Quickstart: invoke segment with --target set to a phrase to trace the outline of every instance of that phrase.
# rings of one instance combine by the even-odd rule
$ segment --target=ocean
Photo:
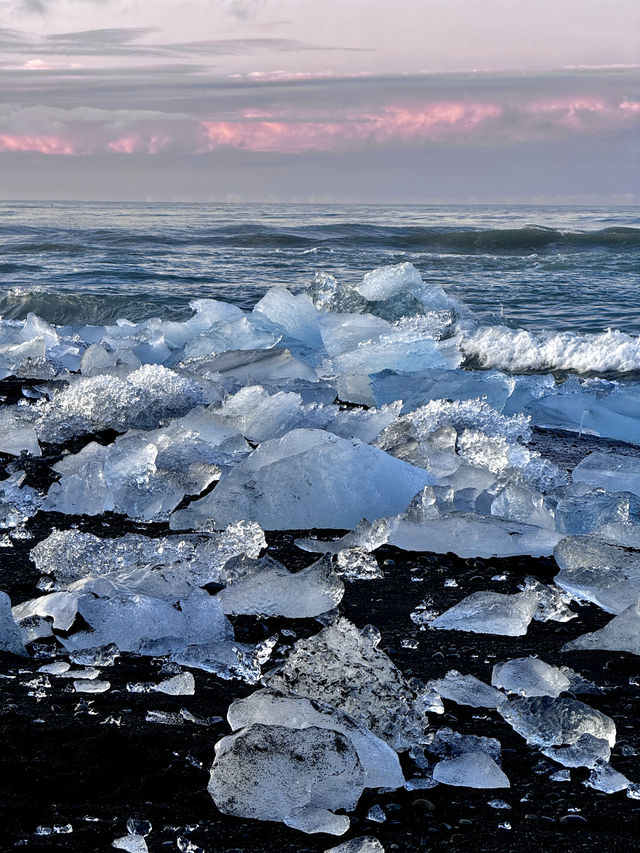
[[[479,322],[535,331],[598,333],[614,328],[630,335],[640,335],[638,288],[640,281],[640,207],[631,207],[347,205],[33,202],[0,203],[0,314],[6,319],[23,319],[30,311],[54,324],[111,323],[122,317],[135,321],[151,317],[186,319],[191,313],[187,304],[195,298],[219,298],[250,309],[271,285],[282,285],[299,292],[319,270],[355,285],[367,271],[382,265],[412,262],[427,283],[436,283],[470,310]]]

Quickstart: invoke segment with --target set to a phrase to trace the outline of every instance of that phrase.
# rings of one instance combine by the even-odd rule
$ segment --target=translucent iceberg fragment
[[[227,390],[237,390],[241,387],[249,385],[277,385],[288,380],[302,380],[317,384],[319,377],[315,370],[294,357],[290,350],[283,348],[266,349],[229,350],[219,355],[208,358],[203,356],[189,359],[180,365],[180,371],[196,378],[215,380]]]
[[[521,636],[525,634],[538,605],[537,594],[530,592],[523,592],[513,595],[508,595],[492,592],[476,592],[450,608],[430,623],[432,628],[494,634],[509,636]]]
[[[368,308],[374,313],[389,320],[395,320],[402,317],[434,311],[450,309],[453,305],[440,286],[424,284],[417,269],[411,264],[405,263],[380,267],[366,274],[361,283],[354,289],[369,303]]]
[[[592,734],[584,733],[574,743],[568,746],[554,747],[548,747],[542,750],[543,754],[566,767],[594,767],[599,761],[608,762],[611,754],[611,746],[606,739],[596,737]]]
[[[566,534],[578,535],[596,533],[619,544],[640,548],[640,497],[629,492],[619,492],[611,494],[593,491],[580,496],[569,496],[560,500],[556,507],[556,524],[559,531]]]
[[[317,309],[323,312],[327,311],[344,312],[349,314],[363,312],[366,307],[366,300],[350,285],[339,282],[333,275],[323,272],[318,272],[307,288],[306,292]]]
[[[21,527],[27,520],[35,515],[42,506],[42,497],[36,490],[23,484],[26,476],[23,471],[17,471],[4,480],[0,481],[0,528],[12,528]]]
[[[397,750],[407,749],[411,744],[420,740],[427,724],[426,720],[427,690],[421,686],[409,683],[386,654],[376,648],[376,643],[366,631],[362,632],[343,617],[312,638],[298,640],[281,669],[267,675],[264,680],[268,687],[327,703],[350,715]]]
[[[377,340],[383,335],[389,335],[392,330],[391,324],[384,320],[371,314],[337,313],[324,313],[319,320],[320,332],[324,348],[328,356],[332,357],[344,352],[351,351],[364,342]]]
[[[631,783],[628,778],[614,769],[605,761],[600,760],[594,766],[588,778],[584,783],[586,786],[602,792],[608,794],[616,793],[627,789]]]
[[[320,430],[296,429],[281,438],[264,442],[248,457],[223,476],[212,493],[171,516],[170,526],[174,529],[196,528],[208,523],[219,528],[241,519],[252,518],[266,529],[352,528],[365,516],[372,519],[402,511],[414,495],[432,479],[426,472],[395,459],[387,454],[356,440],[346,440]]]
[[[602,650],[625,651],[633,654],[640,655],[640,599],[612,619],[605,627],[597,631],[584,634],[564,645],[562,650]]]
[[[344,585],[338,576],[333,572],[329,561],[322,559],[297,573],[292,573],[281,564],[267,557],[259,561],[249,573],[229,581],[227,587],[216,596],[225,614],[248,614],[294,618],[305,618],[314,617],[331,610],[338,605],[344,595]]]
[[[353,810],[364,787],[365,775],[356,751],[349,739],[342,733],[312,726],[302,729],[273,725],[253,724],[218,741],[208,789],[217,807],[226,814],[271,821],[280,821],[306,832],[325,832],[342,835],[349,828],[349,818],[332,813],[337,809]]]
[[[0,651],[8,652],[12,654],[27,656],[27,652],[24,644],[19,626],[17,625],[12,611],[10,597],[4,592],[0,590]]]
[[[450,728],[446,727],[440,729],[425,738],[424,748],[430,753],[444,757],[457,757],[467,753],[483,752],[492,758],[499,765],[501,761],[501,746],[499,741],[493,738],[458,733]],[[425,758],[412,750],[410,754],[417,762],[419,766],[424,767],[429,766]]]
[[[538,607],[534,616],[534,620],[543,622],[550,621],[565,622],[576,618],[577,614],[567,606],[573,599],[571,595],[555,585],[542,584],[533,577],[527,577],[522,589],[532,591],[538,595]]]
[[[543,747],[574,743],[584,734],[590,734],[597,738],[604,739],[613,747],[616,739],[616,726],[611,718],[579,701],[572,699],[543,696],[519,698],[502,704],[498,710],[507,723],[530,744]]]
[[[557,697],[562,692],[570,689],[570,680],[561,670],[534,657],[524,657],[494,665],[492,673],[492,684],[509,692],[518,694],[522,696],[546,696]]]
[[[433,772],[434,780],[447,785],[477,788],[499,788],[510,787],[509,779],[491,757],[483,752],[469,752],[459,756],[441,760],[435,766]]]
[[[302,293],[294,295],[284,287],[272,287],[254,307],[253,313],[267,320],[273,326],[280,330],[289,338],[304,343],[310,348],[317,349],[323,345],[319,325],[319,313],[308,293]]]
[[[429,683],[442,697],[463,705],[474,707],[496,708],[507,699],[502,693],[472,675],[463,675],[456,670],[451,670],[442,678],[437,679]]]
[[[35,413],[32,407],[16,406],[5,406],[0,412],[0,452],[19,457],[23,451],[34,457],[42,456],[35,427]]]
[[[194,695],[195,691],[195,680],[193,676],[190,672],[183,672],[163,680],[152,688],[153,692],[158,692],[169,695]]]
[[[370,554],[365,550],[360,548],[352,548],[340,550],[336,556],[335,570],[345,581],[368,580],[374,580],[383,578],[384,574],[374,556]]]
[[[62,443],[76,436],[111,428],[121,433],[130,428],[149,429],[157,427],[162,419],[183,415],[193,407],[204,402],[203,393],[195,382],[159,365],[146,365],[129,374],[125,380],[103,375],[89,378],[79,378],[67,388],[56,395],[54,399],[41,405],[37,431],[41,442]]]
[[[252,724],[278,725],[296,729],[304,729],[311,726],[340,732],[352,743],[357,753],[365,774],[364,785],[370,788],[399,788],[405,783],[396,752],[386,743],[346,714],[327,704],[271,690],[260,690],[243,699],[235,700],[228,709],[228,721],[234,731]]]
[[[325,850],[325,853],[385,853],[385,849],[380,841],[370,836],[362,836],[357,838],[351,839],[337,846]]]
[[[601,488],[611,492],[630,492],[636,495],[640,495],[640,456],[633,456],[610,452],[605,453],[597,451],[590,454],[574,468],[572,476],[574,482],[583,482],[593,487]]]
[[[640,551],[631,550],[611,544],[596,536],[590,535],[566,537],[560,541],[554,550],[554,557],[561,570],[555,578],[556,584],[576,598],[593,602],[608,612],[619,614],[640,597]]]

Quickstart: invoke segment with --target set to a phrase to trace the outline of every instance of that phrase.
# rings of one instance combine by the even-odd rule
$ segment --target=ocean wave
[[[471,366],[500,369],[512,373],[551,371],[571,372],[581,374],[610,374],[640,371],[640,337],[632,336],[616,330],[611,330],[598,334],[578,334],[571,332],[550,333],[546,332],[535,333],[522,329],[511,329],[505,326],[498,325],[481,327],[465,336],[460,346]]]

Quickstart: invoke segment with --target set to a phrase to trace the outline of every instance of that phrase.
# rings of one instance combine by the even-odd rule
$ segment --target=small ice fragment
[[[640,600],[628,607],[618,615],[613,618],[605,627],[597,631],[584,634],[563,646],[563,651],[584,649],[624,651],[640,655]]]
[[[550,781],[557,782],[567,782],[571,781],[571,776],[569,770],[560,770],[553,773],[549,776]]]
[[[130,834],[117,839],[112,842],[112,847],[132,853],[148,853],[148,848],[145,840],[143,836]]]
[[[374,580],[384,578],[384,573],[380,568],[374,556],[359,548],[349,548],[338,552],[336,559],[336,571],[345,581],[366,580]]]
[[[538,597],[535,593],[527,592],[511,595],[487,591],[474,593],[446,611],[430,623],[432,628],[450,630],[455,630],[511,636],[520,636],[525,634],[538,605]]]
[[[62,675],[70,670],[70,663],[63,661],[55,661],[49,664],[46,664],[38,668],[38,672],[46,673],[52,675]]]
[[[163,681],[158,684],[153,686],[152,691],[159,692],[169,695],[194,695],[195,691],[195,680],[193,675],[189,672],[184,672]]]
[[[380,805],[376,804],[370,808],[367,814],[367,819],[373,822],[378,823],[382,823],[386,821],[386,815],[384,811]]]
[[[607,739],[595,737],[591,734],[585,733],[580,736],[577,741],[568,746],[548,747],[542,750],[543,754],[566,767],[593,767],[600,762],[608,762],[611,754],[611,747]]]
[[[570,681],[562,671],[534,657],[512,659],[504,663],[494,665],[492,675],[492,684],[509,692],[517,693],[523,696],[548,696],[557,697],[562,692],[570,689]]]
[[[74,688],[76,692],[83,693],[103,693],[109,690],[111,686],[109,681],[79,679],[74,681]]]
[[[4,592],[0,590],[0,651],[8,652],[12,654],[23,656],[27,656],[28,654],[23,641],[20,627],[16,623],[9,596]]]
[[[612,768],[607,762],[599,761],[595,765],[591,771],[589,778],[584,783],[585,785],[607,794],[612,794],[627,789],[631,782],[622,774]]]
[[[433,773],[434,780],[448,785],[478,788],[493,788],[510,787],[510,783],[507,777],[490,756],[483,752],[469,752],[460,756],[442,760],[436,764]]]
[[[497,690],[471,675],[463,675],[456,670],[451,670],[445,676],[430,683],[441,696],[458,704],[476,707],[497,708],[502,702],[506,701],[506,697]]]
[[[573,699],[542,696],[521,698],[502,704],[498,710],[502,716],[528,743],[539,746],[551,746],[574,743],[585,733],[607,740],[610,745],[614,745],[616,737],[616,728],[612,719],[599,711]]]
[[[152,825],[150,821],[136,818],[129,818],[126,823],[128,834],[133,835],[145,836],[149,835],[152,829]]]
[[[90,666],[100,666],[98,667],[112,666],[119,655],[118,647],[112,643],[107,645],[103,646],[75,650],[71,652],[69,656],[71,661],[79,665]]]
[[[148,710],[145,719],[148,722],[152,722],[167,725],[182,725],[184,721],[182,715],[177,713],[153,710]]]
[[[502,799],[493,799],[488,801],[488,805],[493,808],[499,810],[511,809],[513,807]]]
[[[326,849],[324,853],[385,853],[385,850],[380,841],[373,837],[358,837],[331,848]]]
[[[439,782],[435,781],[432,777],[414,777],[406,781],[404,786],[405,790],[409,791],[418,790],[427,790],[438,786]]]

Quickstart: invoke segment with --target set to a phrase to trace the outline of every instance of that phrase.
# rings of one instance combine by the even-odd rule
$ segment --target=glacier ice
[[[640,456],[633,456],[610,452],[605,453],[597,451],[590,454],[574,468],[572,476],[574,482],[580,482],[612,492],[630,492],[636,495],[640,495]]]
[[[364,517],[372,519],[402,511],[417,492],[432,480],[427,472],[395,459],[387,454],[360,441],[343,439],[320,430],[295,429],[280,438],[267,441],[223,476],[212,493],[171,516],[172,529],[198,528],[207,523],[217,528],[242,519],[253,519],[266,529],[352,528]]]
[[[609,623],[599,630],[581,635],[563,646],[563,650],[602,650],[623,651],[638,655],[640,655],[640,599],[639,599],[613,618]]]
[[[553,698],[548,696],[517,698],[501,705],[498,710],[507,723],[530,744],[544,747],[575,743],[585,733],[607,741],[613,747],[616,739],[616,726],[611,718],[579,701],[567,698]]]
[[[444,677],[437,679],[430,683],[440,696],[460,704],[474,707],[497,708],[506,698],[504,694],[472,675],[463,675],[455,670],[451,670]]]
[[[0,591],[0,650],[6,652],[13,654],[26,656],[27,652],[25,647],[20,629],[14,618],[9,597],[4,591]]]
[[[525,696],[548,696],[557,697],[562,692],[570,689],[570,680],[561,670],[535,657],[524,657],[510,660],[504,663],[494,665],[492,673],[492,684],[511,693],[515,693]]]
[[[385,849],[379,840],[369,836],[361,836],[347,841],[337,846],[325,850],[325,853],[385,853]]]
[[[447,785],[477,788],[501,788],[510,787],[510,783],[506,775],[489,755],[483,752],[468,752],[456,757],[443,759],[436,764],[433,771],[434,780]]]
[[[526,592],[510,595],[493,592],[475,592],[430,622],[430,626],[437,629],[466,631],[478,633],[497,634],[507,636],[521,636],[525,634],[538,606],[538,597],[534,592]]]
[[[411,744],[420,740],[427,725],[426,714],[429,691],[420,685],[409,683],[391,661],[389,657],[376,647],[376,642],[345,619],[341,618],[310,639],[297,642],[280,670],[268,674],[265,678],[266,686],[330,704],[353,717],[397,750],[407,749]]]
[[[585,732],[575,742],[568,746],[548,747],[542,750],[543,754],[564,766],[571,767],[592,767],[600,761],[608,762],[611,754],[611,745],[607,739],[598,737]]]

